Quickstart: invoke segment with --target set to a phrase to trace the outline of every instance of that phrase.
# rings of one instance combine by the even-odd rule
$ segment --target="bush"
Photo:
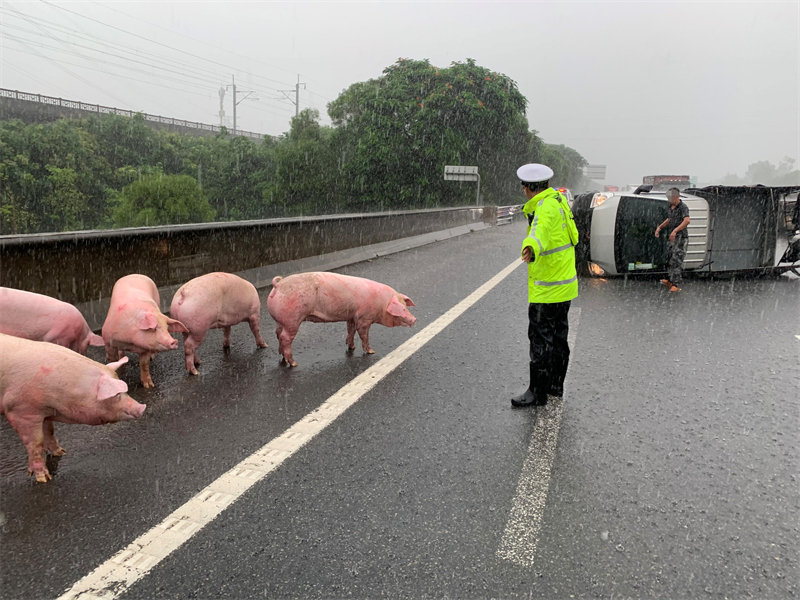
[[[211,207],[203,191],[193,177],[185,175],[170,175],[156,174],[147,176],[124,187],[115,199],[116,205],[113,215],[114,227],[134,227],[203,222],[213,221],[216,213]]]

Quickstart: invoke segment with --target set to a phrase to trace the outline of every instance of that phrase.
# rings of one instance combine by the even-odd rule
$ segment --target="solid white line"
[[[523,263],[517,259],[459,303],[374,365],[349,382],[320,406],[263,447],[217,479],[155,527],[147,532],[72,586],[58,600],[113,599],[122,594],[156,565],[217,517],[253,485],[265,477],[324,429],[385,377],[467,310]]]
[[[563,407],[563,399],[559,399],[537,409],[536,421],[527,457],[523,466],[518,485],[507,524],[496,556],[524,567],[533,566],[539,539],[549,486],[550,476],[560,429]],[[568,340],[570,348],[574,349],[581,309],[572,310]]]

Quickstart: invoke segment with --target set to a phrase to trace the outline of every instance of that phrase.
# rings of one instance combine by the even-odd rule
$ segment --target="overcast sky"
[[[301,91],[300,108],[317,107],[327,124],[326,104],[352,83],[376,77],[399,57],[426,59],[441,67],[472,57],[481,65],[512,77],[529,101],[528,122],[547,142],[571,145],[593,164],[606,164],[608,184],[637,183],[646,174],[688,174],[710,183],[729,173],[743,174],[750,163],[766,159],[776,164],[785,156],[800,158],[800,2],[439,2],[59,2],[0,2],[2,30],[2,87],[209,123],[219,123],[219,89],[235,76],[238,89],[256,92],[237,107],[239,129],[275,135],[287,130],[295,108],[280,90],[293,99],[298,73],[307,90]],[[224,99],[227,119],[232,116],[230,89]]]

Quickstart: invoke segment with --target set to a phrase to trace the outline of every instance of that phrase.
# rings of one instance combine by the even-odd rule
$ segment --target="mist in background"
[[[317,108],[328,125],[326,105],[353,83],[377,77],[400,57],[426,59],[441,67],[470,58],[515,80],[528,101],[528,123],[546,142],[573,147],[591,163],[608,165],[606,185],[637,183],[647,174],[686,174],[706,183],[722,183],[726,176],[751,183],[756,176],[779,177],[796,169],[785,161],[800,159],[800,75],[798,29],[800,6],[797,2],[709,3],[429,3],[41,2],[4,2],[0,8],[2,19],[2,87],[50,95],[213,124],[220,123],[220,88],[236,82],[241,97],[251,92],[237,107],[238,129],[276,135],[288,131],[299,73],[301,108]],[[222,102],[230,127],[232,90],[228,88]],[[774,170],[750,168],[768,162]]]

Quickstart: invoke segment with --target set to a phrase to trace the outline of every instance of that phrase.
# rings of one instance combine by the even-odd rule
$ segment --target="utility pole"
[[[226,87],[232,88],[233,104],[233,134],[235,137],[237,130],[237,105],[250,97],[254,92],[249,90],[244,97],[237,101],[237,88],[235,82],[235,78],[232,74],[232,84]],[[253,98],[253,100],[258,100],[258,98]]]
[[[296,107],[296,116],[299,116],[299,96],[300,86],[302,85],[304,90],[306,87],[306,83],[300,83],[300,76],[298,73],[298,80],[295,86],[295,99],[293,102]],[[277,90],[284,95],[286,99],[292,101],[290,97],[287,94],[292,90]]]

